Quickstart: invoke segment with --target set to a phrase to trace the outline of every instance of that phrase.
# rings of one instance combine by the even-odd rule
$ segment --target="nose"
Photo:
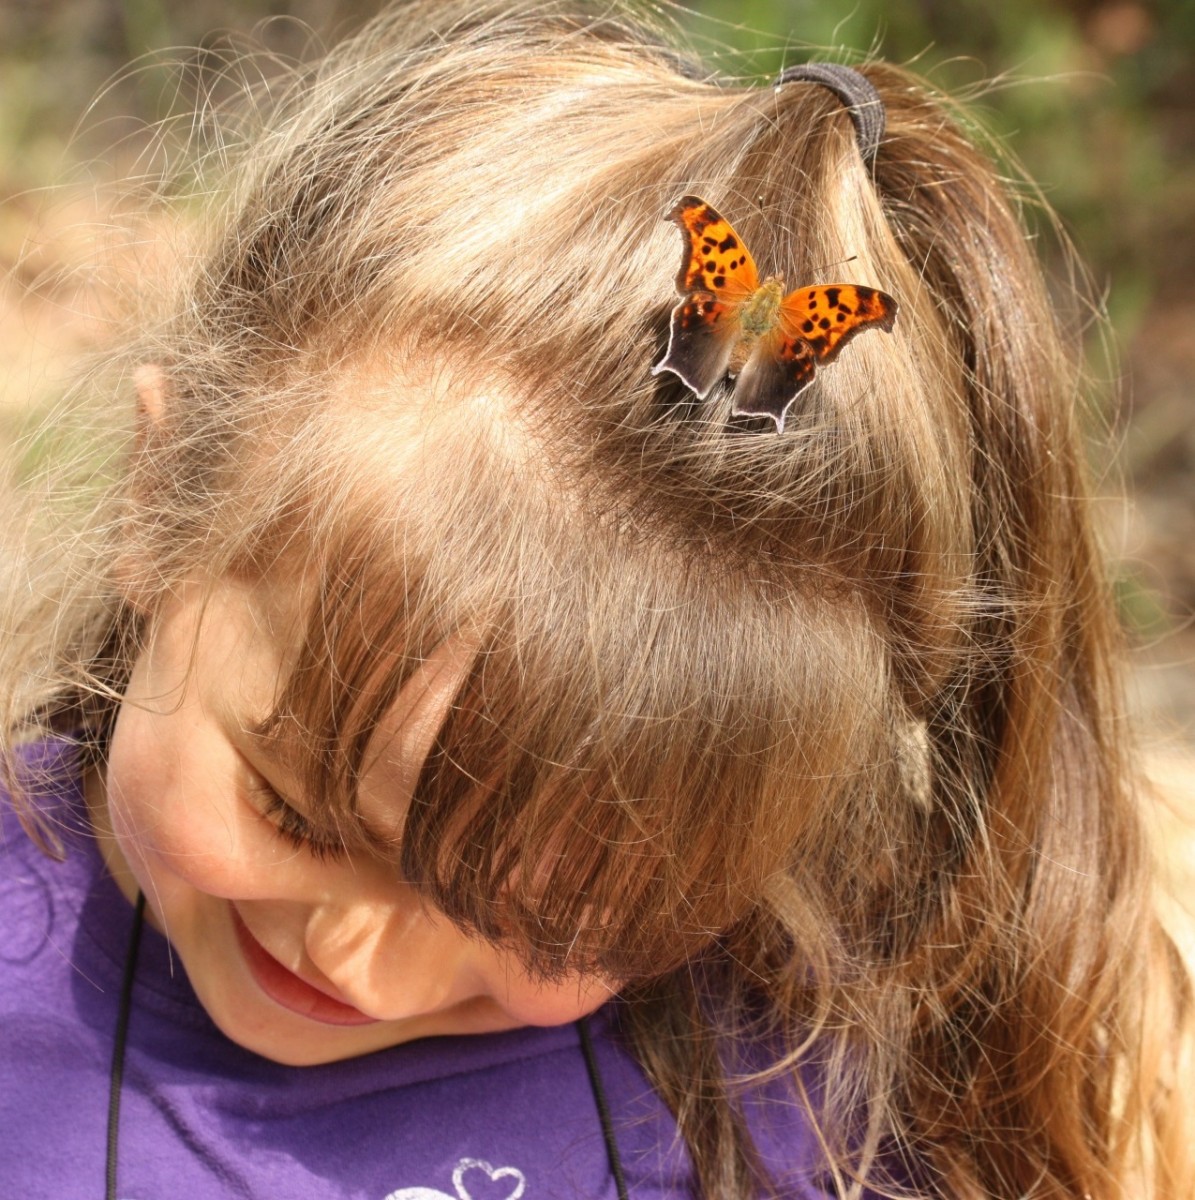
[[[410,888],[403,888],[401,897],[383,903],[362,901],[343,906],[326,903],[311,910],[305,928],[305,951],[313,966],[353,1005],[382,1020],[392,1020],[435,1012],[478,993],[481,980],[475,967],[473,942],[449,921],[428,908]]]

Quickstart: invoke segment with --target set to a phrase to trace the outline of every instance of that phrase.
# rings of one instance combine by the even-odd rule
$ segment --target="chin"
[[[213,1015],[213,1021],[229,1039],[247,1051],[280,1065],[291,1067],[307,1067],[324,1065],[372,1053],[407,1040],[398,1032],[388,1030],[388,1035],[379,1031],[372,1037],[362,1035],[337,1037],[335,1032],[329,1034],[319,1027],[308,1030],[283,1031],[275,1027],[259,1030],[247,1030],[242,1022],[224,1021]]]

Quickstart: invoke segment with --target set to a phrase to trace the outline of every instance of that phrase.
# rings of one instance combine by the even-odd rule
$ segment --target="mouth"
[[[251,934],[234,906],[230,906],[232,922],[239,946],[254,981],[270,1000],[287,1010],[322,1024],[337,1026],[355,1026],[376,1023],[376,1019],[316,988],[285,967],[266,951]]]

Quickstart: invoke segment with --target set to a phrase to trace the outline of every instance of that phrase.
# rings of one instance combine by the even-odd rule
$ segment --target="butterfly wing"
[[[740,416],[768,415],[775,421],[778,433],[783,431],[787,410],[797,395],[809,385],[816,371],[816,361],[813,349],[804,339],[789,337],[778,327],[758,341],[735,381],[733,415]]]
[[[865,329],[877,326],[891,332],[897,311],[897,304],[894,298],[876,288],[847,284],[832,284],[800,288],[786,296],[781,304],[780,325],[787,336],[804,339],[810,346],[818,365],[823,366],[833,361],[848,340]]]
[[[818,367],[832,363],[851,336],[872,327],[891,331],[897,312],[896,299],[877,289],[859,285],[835,284],[804,287],[791,293],[782,302],[778,327],[759,339],[736,381],[734,415],[769,415],[781,431],[788,408],[799,393],[810,384]]]
[[[695,196],[686,196],[680,200],[670,213],[668,218],[678,225],[685,237],[684,259],[676,281],[677,290],[682,296],[702,290],[716,296],[741,300],[759,287],[758,271],[750,254],[727,220],[705,201]]]
[[[683,298],[671,313],[669,346],[665,355],[653,369],[653,375],[668,369],[678,376],[699,398],[704,398],[728,370],[734,348],[742,335],[737,316],[742,303],[759,288],[758,270],[744,243],[720,214],[699,197],[685,196],[668,215],[680,228],[685,240],[683,260],[675,285]]]

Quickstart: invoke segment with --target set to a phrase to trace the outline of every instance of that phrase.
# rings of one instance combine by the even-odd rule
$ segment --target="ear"
[[[166,382],[164,373],[157,363],[146,363],[137,367],[133,376],[137,400],[138,432],[139,439],[152,428],[161,426],[164,414],[166,394]]]
[[[136,415],[133,447],[129,470],[129,500],[134,510],[153,503],[146,475],[139,462],[157,434],[162,432],[167,391],[165,374],[157,363],[145,363],[136,368],[133,375],[136,399]],[[144,615],[149,611],[144,588],[144,563],[131,532],[125,532],[123,545],[112,565],[112,576],[122,597],[131,607]]]

